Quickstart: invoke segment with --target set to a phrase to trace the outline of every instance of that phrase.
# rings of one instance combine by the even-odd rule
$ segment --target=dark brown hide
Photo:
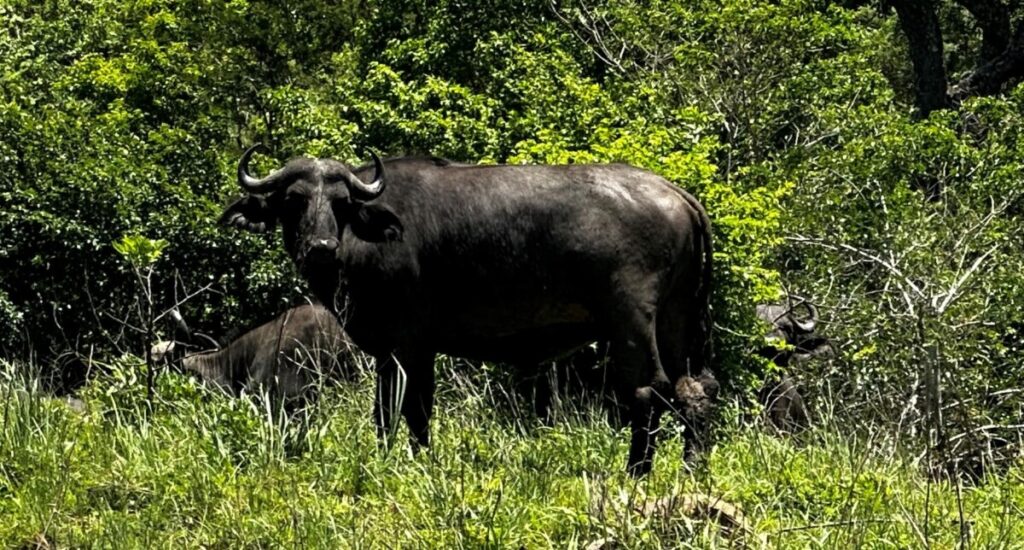
[[[406,158],[352,171],[330,159],[294,159],[278,172],[288,177],[232,204],[221,218],[227,223],[251,230],[281,225],[285,246],[315,293],[324,304],[336,304],[339,289],[345,297],[345,329],[355,343],[377,359],[378,385],[375,417],[381,439],[393,430],[392,415],[399,403],[416,444],[427,445],[434,397],[434,358],[437,353],[522,366],[560,357],[593,341],[608,340],[612,351],[612,385],[621,403],[628,403],[633,434],[627,468],[639,476],[650,469],[661,414],[675,399],[675,380],[705,370],[710,352],[711,237],[708,216],[695,198],[655,174],[625,165],[515,166],[458,165],[439,160]],[[362,182],[381,179],[387,190],[370,200],[353,191],[352,179]]]
[[[769,381],[760,390],[759,397],[764,409],[764,414],[770,425],[781,432],[794,433],[807,428],[809,424],[808,412],[803,398],[793,380],[782,374],[781,378]]]
[[[273,320],[242,335],[221,349],[190,354],[181,359],[184,370],[197,374],[203,381],[217,386],[235,395],[242,390],[251,393],[268,391],[272,397],[288,403],[313,397],[315,389],[324,383],[349,377],[358,372],[358,354],[332,312],[319,305],[302,305],[288,310]]]

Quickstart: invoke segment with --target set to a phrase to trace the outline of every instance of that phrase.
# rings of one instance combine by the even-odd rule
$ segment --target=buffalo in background
[[[541,364],[536,372],[524,373],[517,381],[518,393],[533,405],[538,419],[551,426],[562,412],[561,396],[601,399],[613,424],[623,425],[622,408],[610,391],[608,342],[597,342],[558,360]],[[800,365],[816,358],[826,358],[835,354],[831,341],[818,333],[818,310],[811,302],[791,297],[788,303],[762,304],[755,306],[755,315],[768,326],[761,338],[764,342],[754,353],[785,369]],[[807,406],[794,379],[783,373],[766,380],[758,393],[759,402],[764,406],[766,419],[781,432],[793,432],[805,428],[809,422]],[[691,429],[711,416],[713,396],[718,394],[718,384],[713,378],[697,376],[687,383],[685,396],[677,405],[680,415]]]
[[[782,304],[760,304],[756,306],[756,316],[771,327],[765,335],[765,343],[757,350],[757,354],[784,369],[782,374],[766,381],[759,393],[759,400],[764,405],[766,418],[776,429],[787,432],[798,431],[809,426],[808,409],[795,381],[785,373],[791,366],[797,366],[815,358],[831,357],[835,352],[829,340],[815,332],[818,325],[818,310],[811,302],[799,299],[795,302],[792,297]],[[807,311],[805,316],[798,316],[797,311],[800,307]]]
[[[307,304],[290,309],[268,322],[239,336],[220,349],[183,354],[179,352],[182,342],[163,342],[153,346],[153,356],[157,359],[169,358],[187,372],[195,374],[205,382],[236,396],[243,391],[251,394],[265,392],[289,411],[294,411],[316,398],[316,391],[325,384],[352,377],[360,371],[361,355],[351,343],[334,314],[323,306]],[[177,332],[187,334],[187,328]]]
[[[770,330],[765,334],[766,344],[757,351],[759,355],[774,362],[778,366],[785,367],[807,361],[816,357],[827,357],[834,353],[830,341],[816,333],[819,317],[817,308],[810,302],[800,299],[794,304],[791,299],[789,303],[777,304],[760,304],[756,306],[756,316],[770,326]],[[802,317],[797,315],[797,309],[803,307],[808,314]]]

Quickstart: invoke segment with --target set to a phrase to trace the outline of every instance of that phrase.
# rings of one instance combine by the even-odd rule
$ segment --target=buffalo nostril
[[[328,251],[332,251],[337,249],[339,245],[338,241],[335,239],[316,239],[312,244],[312,249],[317,250]]]
[[[305,255],[307,259],[316,263],[329,262],[334,260],[340,245],[337,239],[312,239],[309,243],[308,248]]]

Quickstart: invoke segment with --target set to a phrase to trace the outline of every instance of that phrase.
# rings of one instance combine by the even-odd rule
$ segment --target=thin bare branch
[[[895,264],[880,257],[876,254],[853,246],[845,243],[832,244],[820,239],[811,238],[799,235],[789,235],[784,239],[801,244],[807,244],[833,250],[842,250],[850,252],[874,263],[884,268],[897,278],[919,298],[923,299],[927,297],[919,285],[915,283],[900,269]]]
[[[996,244],[982,255],[975,259],[971,266],[945,294],[945,298],[938,307],[935,308],[936,312],[941,315],[951,304],[955,298],[959,296],[962,287],[972,275],[980,269],[984,261],[996,251],[1000,245]],[[936,298],[943,295],[939,294]]]
[[[988,433],[996,430],[1007,431],[1019,431],[1024,430],[1024,424],[1007,424],[1003,425],[999,424],[987,424],[950,437],[948,441],[952,443],[974,434],[983,432]]]
[[[159,322],[172,312],[193,298],[208,291],[213,287],[213,283],[209,283],[193,292],[189,293],[182,299],[178,300],[170,307],[158,315],[153,318],[154,323]]]

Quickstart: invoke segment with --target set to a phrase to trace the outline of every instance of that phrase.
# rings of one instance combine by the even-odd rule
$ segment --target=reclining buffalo
[[[236,395],[244,390],[249,394],[266,392],[278,403],[283,404],[288,411],[294,411],[316,397],[316,391],[326,383],[350,377],[359,371],[359,356],[332,312],[319,305],[302,305],[286,311],[273,320],[243,334],[220,349],[187,354],[179,358],[182,370],[199,376],[204,382]],[[168,354],[173,355],[179,343],[166,342],[153,346],[154,357],[159,359]]]
[[[561,166],[461,165],[430,158],[373,159],[373,165],[353,169],[332,159],[297,158],[260,180],[250,175],[247,168],[255,147],[244,152],[238,166],[238,183],[248,193],[225,210],[221,222],[260,233],[281,226],[284,246],[315,296],[341,316],[351,341],[375,358],[378,376],[374,416],[380,438],[387,439],[393,427],[393,413],[398,407],[408,423],[414,444],[429,445],[429,422],[434,406],[434,358],[437,353],[522,366],[533,365],[598,340],[611,342],[613,391],[629,406],[632,436],[627,467],[636,476],[651,468],[661,413],[692,392],[694,382],[710,363],[711,227],[703,207],[691,195],[653,173],[625,165],[577,165]],[[687,447],[695,446],[700,435],[686,430]]]

